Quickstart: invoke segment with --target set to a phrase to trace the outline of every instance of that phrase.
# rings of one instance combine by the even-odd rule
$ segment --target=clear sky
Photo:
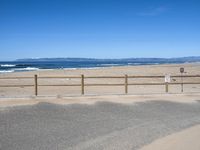
[[[200,56],[200,0],[0,0],[0,60],[13,60],[19,58],[57,57],[116,58],[145,57],[170,57],[193,56]]]

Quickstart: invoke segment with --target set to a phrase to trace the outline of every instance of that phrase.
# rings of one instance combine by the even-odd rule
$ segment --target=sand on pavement
[[[146,146],[145,146],[139,150],[200,150],[200,125],[198,125],[193,127],[192,127],[188,129],[182,131],[178,133],[175,133],[171,135],[169,135],[163,138],[157,140]]]

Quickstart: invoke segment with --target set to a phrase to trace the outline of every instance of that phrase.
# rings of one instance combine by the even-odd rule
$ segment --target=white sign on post
[[[165,82],[168,83],[171,81],[171,78],[169,74],[166,74],[165,77]]]

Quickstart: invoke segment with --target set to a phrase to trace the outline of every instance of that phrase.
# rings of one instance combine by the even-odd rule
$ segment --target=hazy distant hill
[[[119,62],[137,62],[141,63],[143,62],[160,63],[177,63],[194,62],[200,62],[200,56],[195,56],[191,57],[187,57],[173,58],[132,58],[116,59],[102,59],[86,58],[39,58],[33,59],[35,58],[19,59],[15,61],[28,61],[32,62],[39,61],[70,61],[75,61],[79,62],[84,61],[90,62],[88,61],[97,61],[102,62],[106,61]]]

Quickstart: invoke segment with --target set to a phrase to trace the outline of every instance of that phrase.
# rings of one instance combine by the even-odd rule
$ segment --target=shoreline
[[[32,69],[36,67],[30,67],[24,68],[24,71],[22,68],[22,71],[15,71],[15,70],[15,69],[5,71],[7,70],[3,70],[3,71],[2,73],[0,69],[0,75],[3,75],[1,74],[5,75],[15,73],[20,73],[33,72],[50,71],[63,70],[63,71],[67,70],[65,71],[78,70],[89,70],[104,69],[117,68],[134,67],[149,67],[147,66],[151,67],[164,66],[174,66],[179,65],[179,66],[183,65],[183,66],[187,65],[185,66],[192,65],[200,65],[200,62],[191,62],[191,63],[186,62],[184,63],[164,63],[158,64],[160,63],[150,64],[133,65],[116,65],[97,67],[98,66],[92,67],[85,67],[69,68],[56,68],[50,69],[52,68],[46,69],[42,69],[36,68],[38,69]],[[17,70],[20,70],[20,68],[19,68],[16,69]],[[28,68],[31,68],[29,71]]]

